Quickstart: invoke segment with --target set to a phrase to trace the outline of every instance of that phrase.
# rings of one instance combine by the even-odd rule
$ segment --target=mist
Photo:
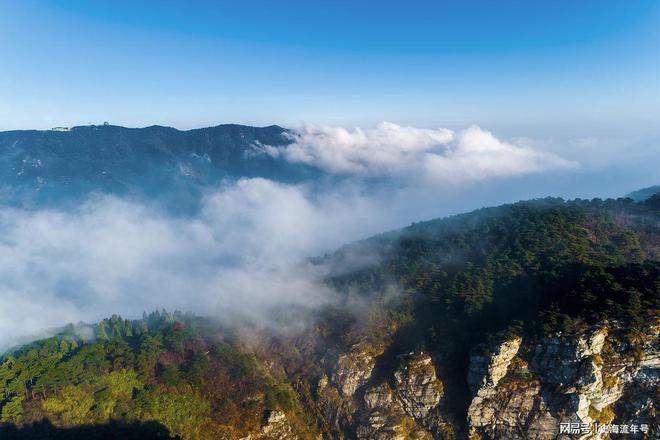
[[[143,312],[164,308],[214,316],[228,322],[247,319],[265,326],[282,324],[272,322],[272,307],[289,305],[309,309],[332,300],[334,293],[322,283],[330,269],[308,263],[309,258],[327,253],[347,243],[422,220],[482,206],[481,191],[538,173],[571,172],[579,166],[556,155],[502,141],[475,126],[457,134],[447,129],[425,130],[385,123],[371,130],[308,126],[294,133],[292,145],[276,148],[263,145],[263,153],[282,157],[289,161],[319,167],[329,178],[295,184],[287,184],[261,178],[244,178],[204,188],[197,212],[180,216],[153,200],[97,193],[88,195],[70,208],[42,208],[0,207],[0,349],[22,342],[25,337],[37,337],[70,322],[95,322],[114,313],[136,319]]]

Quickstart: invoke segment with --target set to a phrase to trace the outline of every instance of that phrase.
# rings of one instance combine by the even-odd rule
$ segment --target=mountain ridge
[[[660,198],[637,203],[629,199],[564,200],[551,198],[484,209],[444,219],[435,219],[374,238],[380,258],[364,266],[355,266],[326,280],[339,297],[304,316],[284,306],[272,313],[273,322],[299,320],[303,330],[291,333],[271,331],[267,328],[227,326],[212,319],[181,313],[155,312],[135,321],[113,316],[83,332],[70,325],[57,336],[30,344],[0,359],[0,412],[5,432],[17,432],[46,417],[54,430],[97,424],[101,433],[108,420],[124,423],[154,421],[182,439],[327,439],[525,439],[529,433],[539,440],[557,438],[560,423],[635,423],[646,428],[637,438],[653,438],[657,424],[656,397],[660,391],[660,253]],[[583,438],[602,439],[595,431]]]
[[[187,129],[181,129],[171,126],[156,124],[140,127],[131,127],[105,123],[99,124],[76,125],[68,127],[63,126],[59,127],[55,127],[48,129],[20,129],[0,130],[0,135],[7,133],[38,132],[46,132],[65,133],[82,129],[97,129],[101,127],[109,127],[117,129],[132,130],[162,129],[173,130],[179,132],[186,132],[221,128],[226,127],[265,129],[273,129],[286,131],[289,130],[277,124],[272,124],[264,126],[254,126],[246,124],[232,123],[224,123],[203,127],[199,127]]]
[[[286,160],[269,155],[263,151],[263,145],[280,146],[290,143],[288,130],[279,126],[254,127],[236,124],[222,124],[217,126],[187,130],[158,126],[131,128],[109,125],[78,126],[66,130],[24,130],[0,132],[0,179],[6,187],[9,201],[18,203],[24,199],[34,199],[37,204],[44,203],[52,205],[79,197],[94,190],[113,194],[142,193],[151,197],[175,195],[189,199],[192,204],[200,186],[216,184],[224,179],[237,179],[243,177],[262,177],[284,182],[297,182],[317,176],[317,172],[305,166],[291,164]]]

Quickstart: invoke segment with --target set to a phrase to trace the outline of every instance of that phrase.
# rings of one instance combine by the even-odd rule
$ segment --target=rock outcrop
[[[591,430],[569,438],[592,439],[604,438],[596,429],[597,424],[652,424],[657,400],[660,371],[660,358],[658,352],[658,326],[650,326],[634,345],[625,341],[629,336],[605,326],[593,327],[582,336],[566,338],[558,337],[525,343],[518,336],[490,346],[481,346],[472,354],[468,382],[473,397],[467,415],[470,438],[553,439],[560,436],[560,423],[578,423],[582,426],[589,426]]]
[[[428,354],[422,353],[412,353],[401,357],[401,364],[394,374],[394,385],[397,398],[406,413],[410,416],[419,421],[424,421],[429,415],[431,411],[437,407],[443,394],[443,385],[437,378],[435,369],[432,359]]]
[[[522,380],[505,384],[500,387],[500,381],[509,375],[511,365],[517,355],[523,338],[515,337],[489,347],[481,346],[473,353],[468,374],[468,385],[474,397],[468,409],[468,422],[470,439],[489,438],[550,438],[557,433],[557,422],[549,414],[540,392],[540,384],[533,380]],[[516,369],[525,369],[525,365],[516,363]]]
[[[332,376],[332,380],[344,396],[352,397],[359,388],[368,382],[374,368],[377,356],[381,354],[384,349],[371,346],[365,343],[355,345],[346,353],[340,354],[337,359],[336,368]]]
[[[431,440],[433,436],[416,423],[414,419],[405,411],[400,400],[396,396],[396,392],[386,383],[382,383],[367,390],[364,395],[364,411],[359,425],[356,430],[358,439],[368,440],[372,439],[385,440],[426,439]]]
[[[269,411],[265,416],[264,423],[258,433],[251,434],[241,440],[297,440],[299,437],[295,433],[288,420],[285,413],[278,411]]]
[[[337,354],[329,353],[324,362],[328,367],[316,383],[315,404],[322,419],[323,431],[328,438],[347,438],[391,440],[417,439],[425,440],[453,438],[453,428],[444,418],[440,408],[443,395],[443,385],[437,374],[432,355],[423,351],[415,351],[390,358],[387,368],[375,369],[385,348],[365,342],[355,344],[346,352]]]
[[[494,388],[503,377],[507,374],[509,365],[518,352],[522,339],[521,337],[515,337],[494,346],[491,351],[482,346],[479,347],[476,352],[472,354],[470,362],[470,368],[468,372],[468,383],[472,392],[475,393],[481,392],[483,396],[490,390]]]
[[[444,421],[438,406],[443,396],[443,385],[437,376],[433,361],[429,354],[422,352],[414,352],[399,356],[399,365],[388,382],[382,382],[367,389],[363,395],[362,415],[356,431],[358,439],[380,439],[384,440],[405,439],[427,439],[451,437],[452,429]]]
[[[368,440],[445,439],[467,438],[476,439],[608,439],[607,435],[597,432],[597,426],[605,424],[644,424],[650,428],[658,425],[657,406],[660,395],[660,368],[659,325],[648,325],[641,333],[621,328],[614,323],[604,322],[589,328],[578,336],[555,335],[551,337],[509,336],[475,347],[471,352],[468,370],[460,376],[444,370],[445,378],[438,373],[445,355],[441,352],[416,351],[395,355],[367,342],[357,343],[344,353],[329,352],[322,362],[323,372],[313,383],[315,409],[324,438]],[[559,429],[566,422],[588,427],[591,431],[565,436]],[[277,428],[277,420],[273,420],[269,431],[288,436],[288,431]],[[469,404],[461,412],[460,392],[467,392]],[[464,425],[456,417],[464,418]]]

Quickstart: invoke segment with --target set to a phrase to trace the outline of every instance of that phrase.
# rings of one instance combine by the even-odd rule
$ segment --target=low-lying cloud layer
[[[214,315],[229,320],[246,317],[268,324],[272,307],[284,304],[313,308],[334,295],[319,283],[325,269],[304,264],[305,258],[329,252],[348,242],[419,220],[445,214],[441,201],[441,188],[447,193],[447,183],[478,181],[497,176],[511,176],[574,165],[556,156],[503,142],[475,126],[457,133],[445,129],[429,130],[384,123],[373,129],[354,129],[308,126],[296,132],[289,147],[267,150],[288,160],[315,166],[333,174],[352,178],[294,184],[285,184],[259,178],[243,179],[206,189],[199,212],[190,217],[173,216],[152,202],[105,195],[89,196],[73,209],[26,209],[0,206],[0,350],[51,328],[78,321],[93,322],[115,313],[138,318],[142,311],[166,308]],[[373,185],[358,176],[392,178],[388,185]]]
[[[28,210],[5,207],[0,209],[0,349],[16,343],[21,337],[80,320],[92,322],[115,313],[135,318],[144,310],[167,308],[214,315],[229,320],[244,317],[267,322],[271,306],[287,304],[311,307],[329,299],[332,294],[318,282],[324,269],[303,263],[307,257],[328,251],[344,243],[392,226],[393,217],[385,214],[383,205],[357,193],[350,187],[326,192],[303,185],[287,185],[259,178],[240,180],[215,189],[204,197],[200,213],[192,218],[173,217],[157,207],[112,196],[94,196],[72,211],[52,210]]]
[[[428,182],[460,182],[481,180],[497,176],[512,176],[548,170],[576,167],[575,163],[552,154],[498,140],[493,134],[476,126],[457,132],[445,128],[435,129],[425,129],[382,122],[374,128],[355,128],[351,130],[342,127],[307,125],[291,133],[292,144],[284,147],[266,147],[268,153],[277,157],[283,157],[290,162],[311,165],[332,174],[355,175],[370,177],[397,177],[420,178]]]

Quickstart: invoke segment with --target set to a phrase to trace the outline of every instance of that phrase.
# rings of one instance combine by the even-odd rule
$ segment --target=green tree
[[[68,426],[90,422],[90,410],[94,403],[94,399],[91,393],[87,392],[80,387],[72,385],[68,385],[62,389],[61,393],[43,401],[42,406],[45,411],[56,416],[64,426]]]
[[[103,341],[107,341],[109,338],[107,333],[105,319],[98,324],[96,335],[97,339]]]

